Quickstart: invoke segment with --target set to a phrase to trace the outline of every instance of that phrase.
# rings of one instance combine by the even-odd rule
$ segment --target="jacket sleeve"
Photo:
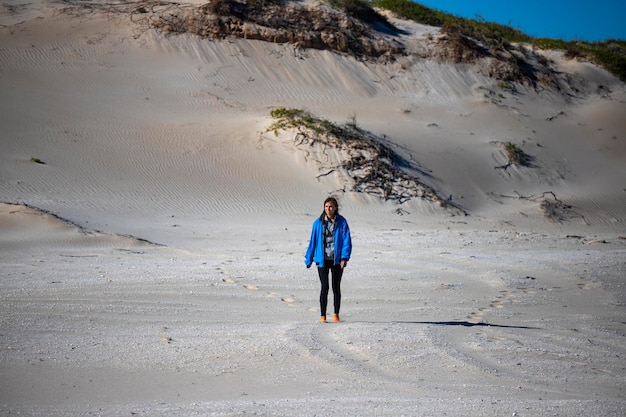
[[[350,230],[347,221],[344,221],[343,240],[341,249],[341,253],[340,260],[349,260],[351,255],[352,250],[352,246]]]
[[[309,267],[313,262],[313,261],[315,250],[317,243],[316,222],[314,222],[312,227],[310,241],[309,239],[309,244],[306,252],[304,262],[307,267]]]

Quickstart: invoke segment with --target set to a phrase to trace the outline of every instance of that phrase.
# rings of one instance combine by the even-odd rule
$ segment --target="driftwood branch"
[[[515,196],[500,194],[500,197],[507,198],[513,198],[535,202],[538,202],[544,216],[551,221],[559,223],[569,219],[578,218],[582,219],[586,222],[587,221],[583,215],[575,211],[572,205],[566,203],[559,199],[554,191],[546,191],[538,195],[534,195],[526,196],[514,190]]]

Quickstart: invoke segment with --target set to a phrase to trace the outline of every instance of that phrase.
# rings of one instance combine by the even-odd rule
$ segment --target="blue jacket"
[[[343,216],[337,214],[335,221],[334,238],[334,265],[338,264],[343,260],[349,260],[351,255],[352,247],[350,231],[347,221]],[[310,241],[305,256],[304,264],[308,267],[314,262],[318,265],[324,265],[324,241],[322,220],[319,216],[313,223]]]

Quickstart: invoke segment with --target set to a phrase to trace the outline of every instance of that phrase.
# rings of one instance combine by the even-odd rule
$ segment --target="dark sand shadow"
[[[474,323],[466,321],[392,321],[392,323],[405,324],[425,324],[445,326],[452,326],[475,327],[488,327],[501,328],[524,329],[540,329],[535,327],[523,326],[501,325],[482,322]]]

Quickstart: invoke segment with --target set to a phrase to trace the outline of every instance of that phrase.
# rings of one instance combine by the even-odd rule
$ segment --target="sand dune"
[[[17,1],[0,7],[0,124],[2,128],[0,162],[0,374],[0,412],[7,415],[246,415],[582,415],[624,415],[624,254],[626,242],[626,146],[626,94],[625,85],[597,66],[567,60],[557,51],[544,52],[567,83],[562,89],[506,87],[469,64],[455,65],[409,55],[385,64],[330,52],[242,39],[209,40],[186,34],[166,34],[133,24],[127,14],[103,13],[76,4]],[[418,197],[401,204],[350,190],[351,179],[341,170],[320,176],[320,168],[341,164],[342,152],[295,142],[296,130],[270,132],[271,109],[300,108],[338,125],[351,123],[379,138],[418,168],[421,181],[468,214],[464,216]],[[336,193],[354,234],[355,252],[344,278],[343,323],[325,325],[316,324],[318,279],[301,263],[312,223],[327,195]],[[397,39],[416,51],[438,29],[393,19],[405,31]],[[503,144],[511,141],[532,158],[532,166],[508,165]]]
[[[626,197],[622,188],[608,186],[603,179],[623,175],[621,164],[605,164],[606,156],[620,158],[620,116],[624,111],[622,86],[614,81],[617,91],[608,98],[586,100],[583,104],[568,104],[553,94],[546,99],[531,90],[519,95],[497,92],[494,81],[465,70],[429,61],[414,62],[411,66],[370,64],[324,51],[306,51],[306,57],[293,56],[293,47],[238,40],[211,42],[185,35],[164,37],[148,31],[135,39],[133,28],[113,20],[82,19],[60,15],[43,23],[36,20],[26,36],[5,35],[11,42],[3,51],[8,73],[15,74],[6,92],[5,126],[15,126],[20,138],[7,144],[7,164],[20,165],[23,172],[12,170],[9,181],[30,183],[30,176],[36,175],[34,196],[63,184],[71,196],[67,205],[72,207],[86,195],[95,195],[103,210],[85,221],[69,207],[60,210],[45,203],[30,202],[81,223],[88,220],[103,228],[107,223],[96,220],[118,210],[122,218],[146,210],[146,200],[156,213],[180,209],[197,215],[213,210],[245,214],[250,210],[272,211],[277,189],[302,165],[302,159],[295,162],[278,146],[290,148],[288,133],[280,142],[264,131],[270,109],[283,106],[302,108],[341,124],[353,117],[360,126],[404,146],[415,160],[432,172],[433,186],[454,198],[471,213],[497,195],[519,193],[529,197],[551,190],[567,201],[560,189],[582,181],[601,182],[607,193],[621,205]],[[517,143],[538,159],[538,169],[495,171],[505,159],[498,144],[507,141]],[[318,184],[312,178],[291,196],[280,200],[293,201],[300,211],[340,184]],[[47,166],[34,168],[25,162],[34,156],[45,161]],[[280,152],[288,169],[278,170],[274,152]],[[45,40],[37,31],[59,31],[59,36]],[[24,193],[14,191],[5,200],[20,201]],[[110,206],[134,200],[129,209]],[[613,226],[614,214],[598,221]],[[592,93],[582,92],[579,102]],[[595,75],[605,84],[607,76]],[[229,200],[227,211],[220,201]]]

